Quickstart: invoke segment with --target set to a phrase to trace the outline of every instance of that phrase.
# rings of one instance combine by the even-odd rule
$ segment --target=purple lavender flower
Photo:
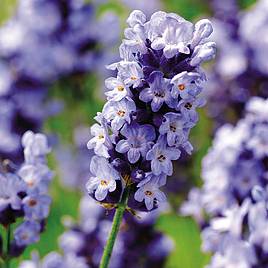
[[[246,116],[238,122],[236,126],[232,126],[227,124],[223,126],[216,132],[216,136],[213,142],[213,146],[203,160],[202,167],[202,175],[204,182],[202,188],[190,193],[190,200],[183,205],[182,209],[184,215],[193,215],[205,229],[202,230],[203,245],[202,247],[204,251],[212,252],[213,255],[209,267],[213,268],[233,266],[240,267],[266,267],[267,263],[268,243],[265,229],[268,223],[267,205],[268,199],[267,188],[267,155],[265,149],[267,146],[267,140],[268,130],[266,127],[268,122],[267,117],[267,100],[256,97],[253,97],[246,106]],[[196,196],[192,195],[196,192]]]
[[[119,75],[127,86],[132,86],[133,88],[137,88],[141,82],[141,81],[143,78],[143,74],[141,66],[138,63],[134,62],[125,62],[123,63],[118,65],[117,67]]]
[[[24,152],[25,162],[28,164],[34,164],[37,158],[38,163],[39,162],[43,162],[43,157],[50,152],[50,149],[48,145],[46,136],[42,134],[35,134],[31,131],[27,131],[23,136],[22,141],[22,145],[24,148]]]
[[[268,98],[267,83],[267,63],[265,59],[268,53],[267,42],[262,36],[266,36],[267,28],[267,12],[268,10],[266,0],[262,0],[256,1],[256,4],[244,10],[239,11],[239,2],[231,0],[227,2],[223,5],[220,0],[211,1],[214,14],[212,21],[214,28],[214,33],[211,38],[219,44],[217,53],[218,57],[209,70],[209,81],[205,93],[208,100],[208,115],[216,119],[216,128],[226,122],[232,122],[239,120],[243,114],[246,102],[253,96],[257,96],[265,98]],[[260,43],[255,41],[260,39]]]
[[[156,21],[160,21],[158,31],[159,35],[152,43],[152,48],[158,50],[163,49],[164,54],[166,58],[171,58],[179,53],[189,54],[190,50],[188,44],[192,38],[193,30],[193,25],[187,21],[177,15],[166,14],[163,12],[156,12],[152,18],[152,22]]]
[[[20,142],[21,135],[27,130],[37,131],[41,129],[44,119],[58,111],[50,102],[46,104],[48,89],[57,81],[64,82],[74,75],[84,79],[86,73],[96,73],[103,77],[107,75],[104,66],[117,57],[111,48],[119,41],[119,22],[118,17],[110,12],[97,16],[97,10],[98,6],[94,3],[74,3],[74,1],[64,0],[60,2],[50,0],[46,1],[20,0],[12,18],[0,28],[0,101],[11,104],[12,115],[0,112],[0,151],[2,159],[22,160],[22,154]],[[103,36],[102,29],[106,29],[108,24],[111,30]],[[8,124],[2,124],[2,118],[9,117]]]
[[[120,176],[118,172],[108,163],[107,159],[100,157],[94,156],[91,161],[90,168],[90,170],[94,177],[91,177],[87,183],[86,188],[89,193],[93,193],[94,191],[95,198],[99,201],[100,201],[104,200],[108,193],[108,192],[112,192],[115,191],[116,187],[116,180],[120,180]]]
[[[136,111],[136,107],[134,102],[130,99],[124,99],[118,102],[108,102],[104,105],[103,110],[103,117],[110,123],[113,130],[118,130],[123,126],[125,122],[130,123],[131,119],[130,117],[131,113]]]
[[[153,209],[158,202],[164,199],[159,188],[166,183],[166,176],[173,174],[172,160],[177,160],[180,156],[182,150],[190,154],[193,148],[188,139],[190,131],[198,121],[196,108],[201,107],[204,103],[200,96],[202,90],[201,83],[206,77],[199,67],[202,62],[212,58],[215,53],[215,44],[206,40],[213,30],[208,20],[203,20],[194,25],[175,14],[168,14],[164,12],[157,12],[152,15],[151,19],[147,21],[146,16],[142,11],[134,10],[127,20],[129,27],[125,31],[125,37],[119,49],[121,61],[111,64],[108,68],[117,71],[116,77],[109,78],[106,82],[106,87],[112,91],[107,92],[108,100],[97,119],[101,125],[98,129],[105,129],[105,135],[101,134],[101,141],[95,143],[95,138],[89,142],[89,147],[95,146],[95,153],[99,155],[99,148],[104,151],[107,163],[119,172],[120,183],[115,184],[115,178],[111,187],[113,193],[119,200],[122,195],[120,187],[123,186],[123,190],[131,186],[129,205],[137,205],[136,201],[140,202],[140,209],[147,207],[147,210]],[[100,179],[96,179],[95,186],[90,182],[90,194],[94,196],[95,192],[98,187]],[[152,188],[156,193],[147,198],[143,190],[147,187]],[[101,199],[112,195],[107,189]],[[103,135],[111,141],[108,145],[104,143]],[[158,180],[152,179],[153,175],[157,176]],[[97,127],[94,124],[92,133]],[[135,190],[138,197],[135,199]]]
[[[189,122],[183,115],[175,113],[166,113],[164,117],[163,122],[159,129],[160,134],[163,135],[167,134],[167,142],[168,146],[181,145],[186,139],[187,141],[189,129],[193,126],[193,123]]]
[[[109,100],[115,101],[119,101],[126,97],[126,96],[130,96],[130,91],[123,81],[121,81],[121,78],[117,78],[111,77],[107,79],[106,78],[105,85],[106,87],[112,91],[109,91],[104,94],[108,97]]]
[[[178,104],[177,109],[180,110],[183,115],[188,118],[190,122],[195,123],[198,121],[198,114],[196,110],[198,108],[202,107],[206,104],[206,100],[203,98],[195,99],[191,97],[192,98],[182,99]]]
[[[94,151],[96,155],[102,156],[107,158],[109,156],[108,151],[109,146],[110,148],[110,143],[109,136],[106,129],[98,124],[94,124],[91,128],[91,134],[94,136],[87,144],[88,149],[90,149],[94,148]]]
[[[131,164],[135,163],[139,160],[140,156],[145,157],[146,154],[150,148],[152,143],[151,142],[156,138],[154,126],[150,125],[139,125],[134,123],[130,125],[125,124],[121,131],[121,134],[126,138],[128,139],[124,140],[120,140],[117,144],[115,148],[117,152],[122,153],[127,153],[128,159]]]
[[[39,240],[39,236],[40,230],[41,229],[40,224],[34,221],[26,221],[20,225],[16,229],[14,232],[14,234],[15,240],[18,246],[24,246],[35,243]]]
[[[62,253],[51,252],[41,260],[36,254],[32,255],[32,260],[23,261],[18,268],[28,268],[29,266],[35,268],[43,267],[56,268],[71,268],[75,266],[83,268],[87,268],[91,267],[96,268],[99,266],[101,252],[106,241],[111,224],[111,215],[107,215],[104,209],[100,206],[92,199],[87,196],[83,196],[80,202],[80,214],[79,221],[70,223],[65,222],[66,231],[59,237],[59,247]],[[124,218],[124,226],[128,229],[122,229],[115,246],[110,265],[111,268],[123,268],[127,266],[133,268],[137,267],[142,262],[148,267],[164,267],[166,258],[173,248],[173,242],[161,233],[154,229],[154,224],[159,214],[159,211],[163,209],[167,210],[167,207],[160,207],[157,211],[142,213],[140,219],[131,216]],[[164,198],[163,193],[160,192],[159,195]],[[94,258],[88,258],[88,256],[94,256]]]
[[[46,165],[41,164],[33,165],[23,164],[19,170],[18,169],[18,174],[21,178],[27,185],[27,192],[29,193],[40,192],[42,193],[47,192],[49,184],[50,183],[53,176],[52,172],[49,169]]]
[[[171,97],[171,93],[170,91],[171,87],[169,81],[163,78],[164,74],[161,72],[154,72],[150,75],[149,79],[149,83],[150,87],[142,90],[139,96],[139,99],[146,103],[151,101],[151,107],[153,112],[157,112],[162,106],[165,102],[169,107],[173,108],[174,106],[175,100]]]
[[[47,218],[49,213],[49,210],[51,202],[51,198],[47,195],[41,194],[43,195],[29,195],[25,197],[22,201],[22,203],[24,207],[25,216],[29,219],[41,220]]]
[[[179,95],[182,99],[186,99],[190,97],[194,97],[198,95],[201,91],[201,88],[196,84],[200,78],[200,74],[191,72],[187,72],[185,71],[173,77],[171,81],[172,84],[174,84],[171,91],[172,97],[177,98]]]
[[[159,140],[147,154],[146,159],[151,161],[151,167],[152,171],[155,175],[159,175],[162,173],[166,174],[170,176],[171,176],[173,171],[172,164],[172,160],[176,160],[179,159],[181,153],[179,149],[167,146],[166,143],[164,136],[160,136]]]
[[[18,176],[14,174],[9,173],[5,175],[0,174],[0,215],[3,210],[4,210],[9,206],[13,209],[18,211],[21,207],[22,202],[21,199],[18,194],[22,192],[25,192],[26,188],[25,184]]]
[[[37,257],[33,256],[33,259],[30,261],[25,261],[21,263],[19,267],[22,268],[30,268],[28,267],[35,268],[43,267],[46,268],[71,268],[75,266],[78,268],[88,268],[88,266],[84,258],[71,254],[63,256],[62,257],[59,253],[53,252],[52,252],[45,256],[45,257],[42,261]]]
[[[48,195],[48,187],[53,175],[49,169],[46,162],[46,156],[50,151],[46,137],[41,134],[35,134],[29,130],[22,137],[22,145],[24,149],[25,161],[21,166],[8,166],[4,169],[0,171],[0,223],[9,228],[12,223],[17,223],[18,218],[22,218],[21,224],[10,234],[10,247],[3,253],[10,258],[19,256],[27,246],[38,241],[40,234],[43,230],[44,224],[44,220],[48,217],[51,199]]]
[[[148,210],[152,210],[155,204],[155,202],[163,202],[167,199],[166,198],[165,194],[161,191],[160,192],[159,187],[163,185],[162,182],[160,185],[160,181],[159,178],[155,177],[157,178],[153,178],[148,182],[144,184],[141,184],[141,183],[137,186],[139,187],[134,196],[135,200],[139,201],[137,202],[141,202],[144,200],[146,207]]]

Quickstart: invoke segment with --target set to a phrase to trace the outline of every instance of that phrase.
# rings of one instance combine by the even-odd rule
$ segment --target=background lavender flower
[[[262,133],[267,131],[267,100],[256,97],[253,97],[246,106],[247,115],[238,122],[237,126],[225,125],[218,130],[211,149],[203,160],[203,166],[202,175],[204,183],[200,190],[194,190],[190,195],[190,199],[182,208],[182,213],[188,215],[193,215],[204,228],[202,233],[203,239],[203,250],[215,253],[209,267],[228,267],[228,265],[241,265],[245,267],[265,267],[267,264],[265,241],[265,235],[260,226],[267,223],[266,199],[267,183],[267,150],[262,151],[262,148],[266,148],[266,141],[259,133],[259,129],[262,129]],[[212,218],[207,225],[205,214]],[[258,213],[259,220],[257,220],[256,213]],[[253,241],[252,237],[256,237],[256,241]],[[252,142],[255,146],[251,146]]]
[[[243,114],[245,104],[251,96],[258,96],[266,98],[268,93],[267,88],[267,73],[265,63],[262,62],[267,52],[265,43],[265,39],[259,36],[265,36],[267,21],[267,1],[257,1],[257,4],[244,11],[240,11],[238,1],[227,1],[225,5],[222,5],[221,1],[214,0],[212,4],[214,15],[212,22],[215,30],[211,39],[216,41],[219,45],[218,57],[209,74],[209,81],[206,93],[208,97],[210,105],[208,106],[209,115],[218,120],[216,126],[220,126],[223,122],[236,122]]]
[[[62,102],[56,101],[47,103],[48,88],[59,80],[67,80],[67,77],[77,76],[85,80],[85,73],[97,72],[103,74],[104,70],[96,66],[107,64],[114,57],[110,48],[117,43],[119,32],[119,25],[117,17],[110,13],[103,14],[98,20],[96,14],[97,5],[66,0],[60,2],[39,0],[41,1],[19,1],[15,14],[0,30],[1,87],[1,92],[0,96],[1,102],[8,104],[10,110],[4,110],[0,113],[1,119],[1,134],[0,151],[2,159],[9,158],[16,160],[21,156],[20,137],[28,129],[35,131],[40,130],[45,118],[59,112],[62,108]],[[102,30],[108,25],[113,26],[110,36],[101,34]],[[9,119],[7,124],[4,119],[7,115]],[[70,90],[77,90],[75,86]]]
[[[207,43],[206,38],[212,33],[212,27],[208,20],[199,21],[195,26],[177,15],[160,12],[155,12],[147,22],[145,14],[137,10],[132,12],[127,20],[129,27],[125,31],[125,38],[120,47],[120,55],[122,60],[109,66],[110,69],[117,69],[117,77],[106,80],[106,86],[113,91],[108,91],[108,100],[104,106],[102,113],[98,114],[97,118],[101,126],[105,131],[105,135],[113,143],[106,144],[101,141],[101,146],[107,146],[107,149],[98,150],[95,142],[95,152],[98,156],[103,155],[102,151],[108,152],[107,159],[120,174],[123,187],[130,184],[136,201],[140,202],[141,207],[145,205],[147,210],[153,209],[158,202],[165,199],[164,195],[158,188],[166,183],[166,176],[173,174],[172,160],[178,160],[183,149],[190,154],[192,147],[188,141],[189,130],[197,123],[197,116],[193,119],[184,108],[189,107],[194,109],[200,105],[195,104],[199,99],[199,94],[202,89],[200,85],[188,93],[189,79],[181,81],[177,90],[188,92],[184,94],[172,94],[171,90],[178,81],[178,75],[185,76],[189,71],[189,78],[204,80],[204,74],[200,72],[199,65],[204,61],[211,59],[216,51],[214,42]],[[99,189],[95,184],[95,179],[91,178],[88,183],[89,194],[93,195],[98,200],[102,200],[106,194],[101,199],[97,197]],[[131,178],[131,184],[127,178],[134,171],[140,171],[136,174],[144,174],[144,176]],[[183,118],[182,126],[171,118]],[[190,93],[191,99],[187,98],[187,103],[181,104],[182,99],[188,97]],[[166,123],[167,119],[171,121],[169,127]],[[92,133],[95,132],[96,125],[92,128]],[[116,191],[113,184],[111,192]],[[171,135],[170,131],[177,134]],[[177,40],[172,34],[176,34]]]
[[[10,234],[8,247],[4,253],[3,258],[10,258],[19,256],[27,246],[38,241],[40,234],[44,229],[45,220],[48,216],[51,199],[48,194],[48,188],[41,185],[47,186],[51,180],[53,175],[47,166],[45,157],[50,151],[46,138],[43,134],[35,134],[29,130],[22,136],[22,145],[24,149],[24,163],[14,171],[10,165],[3,163],[3,170],[0,170],[0,223],[7,228],[7,230]],[[23,221],[13,230],[14,225],[20,217],[23,217]],[[27,179],[27,173],[26,168],[31,175],[31,179]],[[35,169],[37,168],[39,172]]]

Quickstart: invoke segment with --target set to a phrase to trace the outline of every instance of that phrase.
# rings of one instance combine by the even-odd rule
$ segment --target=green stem
[[[120,201],[118,205],[113,219],[112,228],[103,253],[99,268],[107,268],[112,254],[113,249],[120,226],[122,221],[123,215],[127,205],[130,190],[129,187],[126,187],[123,193]]]
[[[9,224],[7,228],[7,239],[6,244],[7,242],[6,249],[6,255],[5,264],[6,268],[9,268],[10,266],[10,259],[8,254],[9,254],[10,245],[11,233],[11,225]]]

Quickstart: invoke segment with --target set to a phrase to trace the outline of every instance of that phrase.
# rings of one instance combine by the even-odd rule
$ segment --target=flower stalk
[[[104,250],[100,264],[99,268],[107,268],[112,254],[113,249],[120,227],[123,217],[123,215],[126,209],[129,195],[130,191],[130,186],[126,186],[124,190],[120,201],[118,204],[113,220],[111,231],[105,247]]]

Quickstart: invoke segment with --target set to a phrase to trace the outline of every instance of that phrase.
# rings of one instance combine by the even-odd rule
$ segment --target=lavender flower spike
[[[268,219],[267,209],[268,203],[268,177],[267,154],[268,142],[267,138],[268,134],[268,119],[267,115],[268,101],[255,96],[246,105],[246,115],[234,126],[227,124],[223,126],[217,131],[213,144],[208,153],[203,160],[202,167],[202,175],[204,182],[201,189],[190,192],[189,201],[182,208],[183,215],[193,215],[204,228],[202,232],[203,243],[202,247],[204,251],[212,253],[211,263],[207,267],[211,268],[240,267],[246,267],[250,268],[261,267],[267,267],[268,259],[267,255],[268,251],[268,239],[267,235]]]
[[[199,120],[196,109],[204,105],[204,100],[200,96],[202,90],[202,82],[206,80],[205,75],[199,66],[203,62],[215,56],[215,44],[206,40],[212,32],[211,23],[207,20],[201,20],[194,25],[176,14],[158,11],[148,20],[142,11],[134,10],[127,20],[129,26],[125,31],[125,37],[119,49],[121,60],[108,66],[108,68],[116,71],[116,76],[106,79],[107,94],[107,101],[97,119],[99,125],[92,125],[92,132],[94,138],[89,141],[88,146],[99,157],[93,157],[91,170],[94,176],[89,180],[87,187],[89,194],[99,201],[117,203],[124,197],[127,190],[130,195],[126,205],[136,209],[148,211],[157,207],[158,203],[165,199],[159,188],[165,184],[168,178],[173,172],[172,161],[179,159],[182,150],[190,154],[193,148],[189,140],[189,133]],[[153,192],[146,196],[146,190]]]
[[[35,134],[31,131],[27,131],[22,137],[22,146],[24,150],[24,162],[20,165],[14,165],[14,167],[0,170],[0,223],[8,229],[13,222],[15,227],[8,237],[10,246],[3,252],[2,257],[7,264],[11,258],[20,256],[27,246],[38,241],[41,233],[44,230],[45,220],[48,216],[51,202],[51,198],[48,194],[48,187],[53,175],[47,165],[46,156],[50,151],[47,139],[43,134]],[[18,218],[22,218],[18,226]]]
[[[137,10],[131,13],[127,21],[129,27],[125,31],[125,37],[119,49],[121,60],[107,67],[117,72],[116,76],[106,80],[107,94],[107,101],[98,117],[103,119],[100,123],[102,128],[107,130],[108,136],[112,143],[105,151],[109,154],[107,158],[94,156],[91,162],[91,171],[94,176],[90,178],[87,184],[88,193],[97,200],[103,202],[112,208],[116,208],[111,232],[100,263],[100,268],[107,268],[124,212],[128,207],[141,210],[149,211],[157,207],[159,203],[167,200],[164,194],[159,188],[165,184],[168,176],[172,175],[173,171],[172,161],[179,159],[182,150],[191,153],[192,147],[188,139],[191,128],[195,126],[198,120],[196,109],[202,102],[199,95],[202,91],[201,83],[206,77],[200,70],[200,63],[214,57],[215,51],[215,43],[205,41],[212,31],[212,28],[209,21],[202,21],[194,25],[174,13],[155,12],[148,21],[144,13]],[[94,152],[98,154],[97,142]],[[102,141],[101,146],[106,145]]]

